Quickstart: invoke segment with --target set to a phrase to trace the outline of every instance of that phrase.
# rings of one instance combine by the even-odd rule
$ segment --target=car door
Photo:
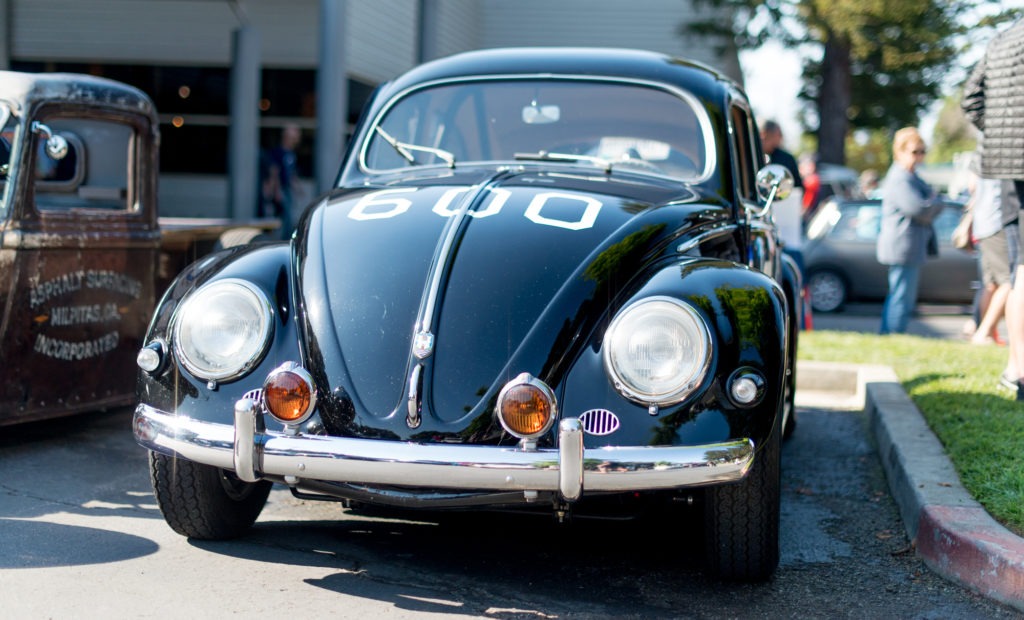
[[[778,247],[769,214],[759,215],[761,211],[756,186],[756,172],[764,162],[758,146],[753,119],[745,101],[738,99],[731,102],[729,109],[729,116],[733,175],[737,193],[738,216],[747,221],[749,228],[749,239],[747,257],[748,265],[776,278],[779,273]]]
[[[888,267],[879,263],[876,257],[877,240],[879,235],[881,223],[881,201],[876,201],[840,203],[841,218],[829,234],[828,241],[834,253],[835,263],[845,270],[850,288],[850,298],[884,298],[888,289]]]
[[[22,144],[8,187],[10,218],[3,236],[3,250],[11,284],[2,317],[3,345],[0,357],[5,379],[0,386],[0,424],[125,404],[134,401],[135,360],[155,299],[153,277],[158,260],[159,238],[155,214],[155,158],[148,156],[157,146],[147,117],[83,106],[53,105],[41,108],[21,125]],[[49,136],[61,136],[66,142],[65,157],[48,155],[46,143]]]
[[[939,256],[928,260],[922,270],[919,288],[919,299],[930,301],[962,303],[970,303],[980,282],[977,254],[960,250],[954,247],[951,242],[952,233],[958,224],[963,211],[960,205],[953,203],[947,203],[944,209],[933,222],[939,249]]]

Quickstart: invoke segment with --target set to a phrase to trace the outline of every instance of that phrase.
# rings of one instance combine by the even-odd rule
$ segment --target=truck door
[[[87,108],[76,110],[65,105],[42,108],[21,126],[22,143],[8,196],[12,216],[3,235],[3,251],[14,263],[3,268],[12,275],[10,293],[2,316],[3,345],[0,357],[4,378],[0,388],[0,424],[129,404],[134,400],[136,357],[155,301],[154,280],[159,247],[155,199],[155,136],[146,117]],[[45,142],[52,135],[66,140],[66,155],[48,156]]]

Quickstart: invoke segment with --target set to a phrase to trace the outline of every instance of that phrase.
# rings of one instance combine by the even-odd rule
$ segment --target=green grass
[[[1024,536],[1024,403],[1016,403],[1014,394],[996,385],[1006,362],[1006,347],[978,346],[963,342],[910,336],[888,336],[832,331],[809,331],[800,334],[798,358],[804,360],[845,362],[863,364],[883,364],[891,367],[944,446],[966,488],[994,518],[1018,534]]]

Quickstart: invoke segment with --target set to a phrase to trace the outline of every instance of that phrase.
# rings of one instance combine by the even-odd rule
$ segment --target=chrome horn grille
[[[254,389],[248,391],[244,394],[242,398],[251,399],[257,407],[262,406],[262,398],[263,394],[262,389]]]
[[[591,435],[600,436],[608,435],[619,429],[620,425],[620,421],[617,415],[610,411],[602,409],[593,409],[582,413],[579,417],[583,427],[584,432]]]

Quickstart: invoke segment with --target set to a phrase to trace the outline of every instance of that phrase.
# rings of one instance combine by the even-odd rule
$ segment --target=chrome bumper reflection
[[[618,492],[680,488],[742,479],[753,462],[754,445],[750,439],[697,446],[583,448],[582,426],[577,418],[563,419],[558,427],[559,448],[527,451],[514,447],[433,444],[291,434],[258,430],[257,412],[251,401],[243,399],[235,407],[235,426],[203,422],[163,412],[140,403],[134,414],[134,431],[137,441],[148,449],[236,472],[244,480],[254,481],[263,477],[282,478],[291,485],[303,479],[376,485],[391,485],[432,489],[466,489],[504,491],[558,491],[567,501],[578,499],[584,491]]]

